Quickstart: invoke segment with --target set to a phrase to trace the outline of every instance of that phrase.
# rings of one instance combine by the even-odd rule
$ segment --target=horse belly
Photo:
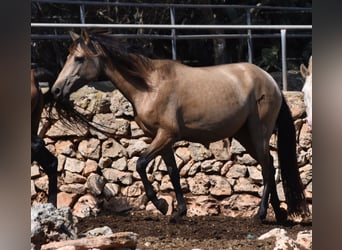
[[[248,115],[248,111],[247,107],[239,107],[241,108],[231,109],[227,108],[223,111],[215,111],[199,114],[196,118],[192,119],[185,120],[184,126],[181,130],[181,135],[183,139],[195,142],[210,142],[233,136],[245,123]]]

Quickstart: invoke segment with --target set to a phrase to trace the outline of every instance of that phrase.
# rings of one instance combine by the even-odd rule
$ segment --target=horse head
[[[92,41],[89,36],[87,32],[84,31],[79,35],[73,32],[69,32],[73,42],[71,45],[69,50],[69,54],[67,58],[63,68],[59,74],[53,86],[51,91],[55,98],[56,99],[61,101],[62,100],[68,99],[69,95],[83,86],[99,78],[103,71],[103,68],[101,64],[101,57],[103,53],[100,46],[96,41]]]

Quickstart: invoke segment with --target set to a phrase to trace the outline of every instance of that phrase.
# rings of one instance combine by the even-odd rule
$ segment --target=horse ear
[[[312,73],[312,56],[310,56],[308,67],[309,73]]]
[[[88,33],[86,32],[88,31],[83,30],[82,31],[81,35],[86,44],[89,44],[90,42],[90,38]]]
[[[74,32],[72,31],[69,32],[69,33],[73,41],[77,41],[75,40],[79,39],[80,36]]]
[[[301,64],[300,67],[300,72],[303,78],[305,78],[308,74],[308,70],[304,64]]]

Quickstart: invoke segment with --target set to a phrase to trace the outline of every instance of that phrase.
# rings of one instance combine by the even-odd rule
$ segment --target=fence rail
[[[298,34],[288,34],[287,31],[312,30],[312,25],[252,25],[250,14],[252,10],[256,9],[284,11],[288,11],[302,13],[312,12],[312,8],[296,7],[257,6],[245,5],[205,4],[185,4],[149,3],[129,3],[101,1],[58,0],[32,0],[32,2],[62,4],[66,4],[79,5],[80,13],[80,23],[31,23],[31,28],[50,28],[55,30],[62,28],[100,28],[123,29],[143,29],[170,30],[170,35],[144,34],[113,34],[113,36],[128,38],[168,39],[171,40],[172,54],[172,59],[176,59],[177,55],[176,48],[177,40],[206,39],[212,39],[223,38],[227,39],[242,38],[247,39],[248,55],[248,61],[253,63],[253,46],[252,39],[259,38],[281,38],[282,64],[282,75],[283,89],[287,91],[287,76],[286,53],[286,38],[297,38],[310,37],[313,35],[305,33]],[[170,24],[122,24],[86,23],[85,7],[90,5],[105,6],[117,6],[149,8],[168,8],[170,13]],[[175,24],[175,9],[186,8],[192,9],[197,8],[223,8],[244,9],[246,12],[246,25],[201,25]],[[181,35],[177,34],[177,30],[195,30],[245,30],[246,34],[212,34],[190,35]],[[55,32],[55,34],[31,34],[31,39],[68,39],[69,36]],[[251,30],[273,30],[277,33],[271,34],[253,34]]]

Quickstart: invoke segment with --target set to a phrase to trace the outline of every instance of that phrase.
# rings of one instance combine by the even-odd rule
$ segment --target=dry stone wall
[[[86,115],[95,123],[104,125],[107,131],[115,135],[111,138],[97,131],[81,125],[75,125],[67,126],[60,121],[51,121],[43,117],[40,129],[49,150],[58,157],[58,170],[59,174],[58,189],[58,206],[66,205],[71,207],[80,206],[78,199],[86,194],[90,194],[96,198],[92,206],[98,206],[100,201],[102,209],[107,209],[113,212],[121,212],[131,209],[144,209],[156,211],[153,205],[147,200],[142,183],[136,169],[136,162],[141,152],[147,148],[152,139],[145,136],[142,131],[133,120],[133,110],[129,102],[116,90],[97,90],[91,86],[82,88],[70,97],[78,104],[79,111]],[[188,216],[202,215],[250,216],[256,213],[262,192],[262,182],[261,167],[236,140],[230,141],[222,140],[212,143],[208,148],[201,144],[184,141],[177,142],[174,146],[175,155],[181,178],[181,183],[188,205]],[[312,135],[305,119],[305,110],[302,92],[285,92],[286,97],[292,112],[297,133],[297,159],[307,198],[311,204],[312,198]],[[168,201],[170,214],[176,206],[176,203],[172,185],[165,165],[159,155],[149,164],[147,169],[148,177],[157,193]],[[32,203],[46,201],[47,183],[47,177],[38,165],[34,163],[31,166],[31,196]],[[276,135],[271,138],[270,144],[272,149],[271,153],[275,161],[275,167],[278,168],[278,159],[276,151]],[[276,173],[278,191],[281,200],[285,201],[278,169]]]

